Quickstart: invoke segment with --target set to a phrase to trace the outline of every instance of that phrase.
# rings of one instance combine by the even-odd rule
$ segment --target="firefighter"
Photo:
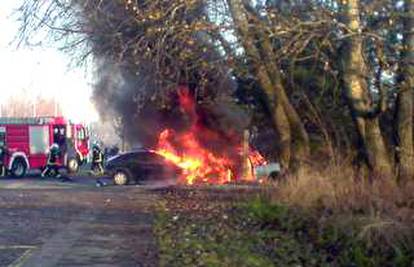
[[[101,150],[98,144],[94,144],[93,146],[92,155],[92,170],[96,175],[100,175],[104,173],[103,163],[104,155]]]
[[[58,161],[60,152],[59,147],[57,144],[53,144],[50,148],[50,150],[48,156],[46,168],[44,170],[41,175],[42,177],[51,176],[56,177],[54,178],[59,178],[62,176],[59,172],[59,166],[60,168]]]
[[[104,174],[103,162],[104,160],[104,155],[101,150],[99,145],[98,144],[94,144],[93,146],[92,153],[92,165],[91,167],[92,173],[98,177],[96,182],[96,186],[99,187],[103,186],[106,184],[104,182],[99,179],[99,176]]]
[[[0,175],[1,177],[6,176],[6,172],[5,159],[7,153],[7,149],[5,145],[0,145]]]

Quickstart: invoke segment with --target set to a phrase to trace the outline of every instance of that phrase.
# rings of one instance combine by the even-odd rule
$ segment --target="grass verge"
[[[399,188],[388,182],[380,181],[369,185],[345,178],[336,177],[321,174],[312,176],[308,174],[290,179],[285,183],[276,187],[267,187],[263,190],[247,192],[241,192],[223,189],[218,190],[176,189],[165,192],[155,228],[155,233],[159,242],[161,265],[166,266],[408,266],[414,266],[414,199],[410,186]]]

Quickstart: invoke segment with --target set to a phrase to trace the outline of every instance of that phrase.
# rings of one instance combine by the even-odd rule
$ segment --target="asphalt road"
[[[93,177],[74,177],[71,182],[63,182],[52,179],[41,180],[37,177],[18,179],[0,179],[0,266],[157,266],[157,253],[156,244],[152,234],[153,210],[158,196],[150,190],[148,186],[108,186],[97,188]]]

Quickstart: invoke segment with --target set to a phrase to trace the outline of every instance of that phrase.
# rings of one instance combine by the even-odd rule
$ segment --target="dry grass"
[[[272,189],[267,189],[266,194],[272,203],[284,203],[290,206],[297,207],[310,211],[319,218],[320,228],[325,224],[333,225],[352,234],[355,238],[362,240],[367,244],[374,246],[395,247],[414,248],[414,181],[399,187],[393,179],[377,179],[370,183],[362,179],[355,179],[351,168],[346,166],[330,166],[321,171],[306,170],[294,177],[290,177],[277,185]]]

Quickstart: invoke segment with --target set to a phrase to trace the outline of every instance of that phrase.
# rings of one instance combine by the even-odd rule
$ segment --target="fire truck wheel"
[[[77,173],[79,170],[79,163],[78,159],[74,158],[70,158],[68,161],[68,172],[71,174]]]
[[[117,170],[114,174],[113,176],[113,180],[115,185],[124,185],[128,184],[129,180],[129,176],[127,172],[122,170]]]
[[[22,158],[16,158],[13,162],[11,170],[11,173],[13,177],[21,178],[22,177],[26,174],[27,169],[27,165],[24,159]]]

